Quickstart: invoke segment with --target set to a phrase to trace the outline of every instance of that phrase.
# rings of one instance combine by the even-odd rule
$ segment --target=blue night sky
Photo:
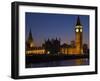
[[[31,28],[31,30],[36,47],[37,46],[41,46],[44,41],[45,40],[54,38],[54,39],[58,38],[59,39],[60,37],[61,41],[61,44],[66,43],[70,44],[70,41],[75,40],[75,26],[77,21],[77,17],[79,16],[80,18],[81,23],[83,27],[83,43],[85,43],[89,45],[89,16],[87,15],[74,15],[63,14],[59,14],[43,13],[36,13],[26,12],[25,19],[26,25],[25,23],[26,29],[26,38],[27,40],[28,36],[30,30]]]

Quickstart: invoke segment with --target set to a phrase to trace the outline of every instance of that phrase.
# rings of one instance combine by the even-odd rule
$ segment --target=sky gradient
[[[30,30],[31,28],[33,38],[36,46],[41,46],[43,42],[49,38],[50,39],[54,38],[54,39],[58,38],[58,39],[60,38],[61,40],[61,44],[65,43],[70,44],[70,41],[75,40],[75,26],[77,21],[77,17],[79,16],[80,18],[81,23],[83,27],[83,43],[85,43],[89,45],[89,16],[87,15],[75,15],[62,14],[58,14],[42,13],[36,13],[26,12],[25,17],[25,24],[26,22],[25,26],[26,26],[25,32],[26,30],[25,35],[26,33],[25,37],[27,40],[28,36]]]

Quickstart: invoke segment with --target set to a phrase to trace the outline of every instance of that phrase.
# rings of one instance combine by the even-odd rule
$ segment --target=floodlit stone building
[[[75,40],[70,42],[72,43],[70,45],[66,44],[66,43],[62,45],[60,44],[60,40],[56,39],[58,38],[50,40],[49,39],[45,41],[44,42],[42,46],[40,47],[36,47],[34,43],[34,40],[33,39],[31,30],[30,29],[28,40],[27,38],[26,45],[26,54],[83,54],[83,28],[79,17],[78,15],[77,21],[75,27],[74,31],[75,29]]]

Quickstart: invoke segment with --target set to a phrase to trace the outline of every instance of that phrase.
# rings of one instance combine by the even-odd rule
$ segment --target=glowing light
[[[80,29],[80,32],[82,32],[82,29]]]
[[[82,26],[76,26],[76,28],[82,28]]]
[[[79,29],[76,29],[76,32],[79,32]]]
[[[33,47],[33,43],[32,44],[31,42],[30,47]]]
[[[50,54],[50,51],[46,52],[49,54]]]
[[[30,50],[26,51],[26,54],[45,54],[45,50],[43,49],[36,50],[38,49],[34,50]]]

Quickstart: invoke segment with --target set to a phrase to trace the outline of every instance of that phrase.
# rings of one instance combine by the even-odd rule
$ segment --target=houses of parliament
[[[25,49],[26,51],[24,52],[28,55],[37,54],[81,54],[88,53],[88,49],[87,45],[83,46],[83,27],[80,20],[79,15],[76,20],[76,24],[74,28],[75,34],[75,40],[70,42],[72,43],[70,45],[66,43],[65,43],[61,45],[60,42],[61,42],[60,39],[54,38],[56,39],[51,39],[45,40],[43,44],[39,47],[35,46],[34,41],[33,39],[31,30],[30,29],[29,35],[26,41]]]

